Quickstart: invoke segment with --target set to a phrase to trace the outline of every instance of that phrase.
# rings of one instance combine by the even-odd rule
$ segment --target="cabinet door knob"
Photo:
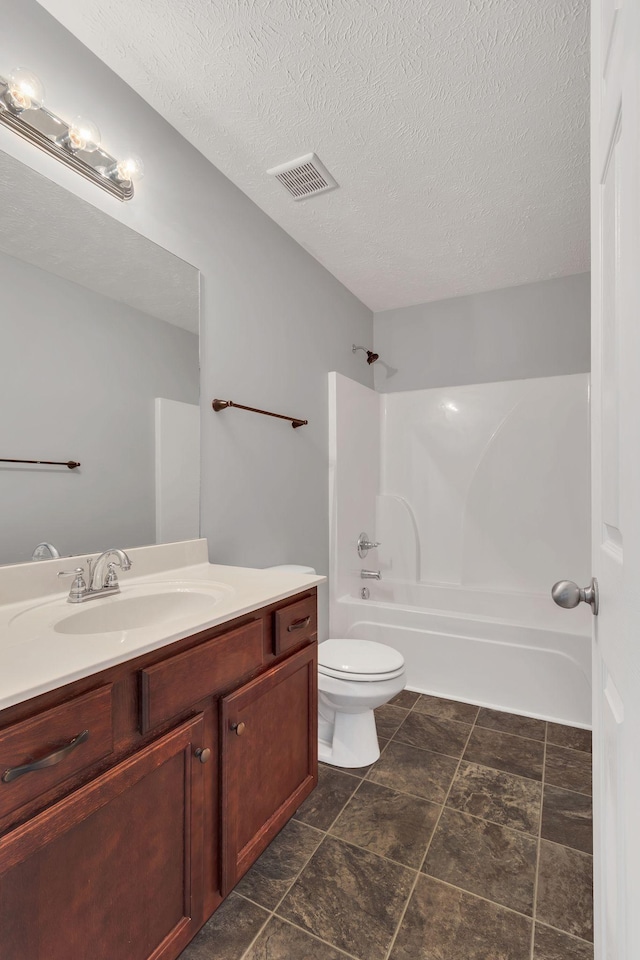
[[[231,724],[231,730],[235,731],[237,736],[242,736],[245,731],[245,723],[242,721],[234,723]]]
[[[203,765],[204,764],[207,763],[211,756],[211,752],[210,748],[197,748],[195,751],[195,755]]]

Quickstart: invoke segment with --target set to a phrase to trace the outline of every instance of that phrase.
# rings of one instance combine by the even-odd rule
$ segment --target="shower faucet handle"
[[[367,555],[368,551],[381,545],[380,542],[370,541],[367,532],[362,532],[359,536],[357,543],[358,556],[363,560]]]

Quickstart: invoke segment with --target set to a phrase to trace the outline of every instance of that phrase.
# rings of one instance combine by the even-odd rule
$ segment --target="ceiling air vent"
[[[298,200],[327,191],[339,186],[315,154],[311,153],[268,170],[268,174],[276,177],[294,199]]]

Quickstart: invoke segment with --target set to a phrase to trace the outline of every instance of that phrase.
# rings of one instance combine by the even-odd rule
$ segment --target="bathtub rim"
[[[399,610],[430,616],[436,616],[454,620],[458,620],[524,628],[543,633],[552,632],[565,633],[573,637],[579,637],[591,641],[593,634],[576,628],[563,630],[552,626],[537,626],[524,619],[491,617],[486,615],[461,612],[453,610],[411,605],[406,603],[371,599],[365,599],[349,594],[345,594],[335,599],[335,603],[354,604],[365,609],[372,606],[390,611]],[[532,596],[540,597],[545,595],[538,595],[522,594],[528,597]]]

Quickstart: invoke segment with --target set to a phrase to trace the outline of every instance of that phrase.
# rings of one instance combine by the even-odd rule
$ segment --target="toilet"
[[[374,709],[388,702],[405,687],[406,674],[403,656],[394,648],[376,642],[357,639],[329,639],[318,646],[318,739],[319,761],[333,765],[350,768],[367,766],[379,758],[380,753],[375,723]],[[268,568],[313,575],[316,571],[310,567],[293,565]]]

